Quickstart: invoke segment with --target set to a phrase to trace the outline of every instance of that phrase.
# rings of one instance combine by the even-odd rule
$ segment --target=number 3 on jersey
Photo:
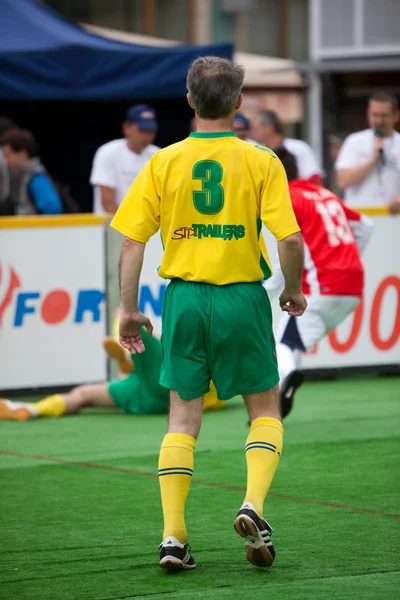
[[[204,160],[196,163],[193,167],[192,174],[192,178],[196,180],[201,180],[202,186],[201,191],[193,191],[193,202],[197,211],[203,214],[210,215],[216,214],[221,211],[224,205],[224,190],[221,184],[223,176],[223,170],[222,166],[219,162],[212,160]]]

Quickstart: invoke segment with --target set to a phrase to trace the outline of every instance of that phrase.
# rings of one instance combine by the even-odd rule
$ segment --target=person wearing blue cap
[[[97,151],[94,157],[90,181],[94,189],[94,201],[93,212],[97,214],[110,213],[114,214],[135,178],[150,159],[160,149],[151,142],[153,142],[157,134],[158,124],[156,112],[150,105],[133,105],[127,110],[122,127],[124,138],[111,141],[101,146]]]
[[[241,140],[256,144],[257,142],[250,138],[248,136],[251,127],[250,120],[242,113],[238,111],[235,115],[234,120],[233,130],[237,137]]]

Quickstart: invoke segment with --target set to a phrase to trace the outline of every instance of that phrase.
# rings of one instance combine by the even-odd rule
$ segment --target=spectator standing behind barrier
[[[387,206],[391,214],[400,214],[400,134],[394,130],[399,117],[398,102],[394,95],[384,92],[378,92],[369,99],[367,114],[369,129],[349,135],[343,144],[336,163],[337,179],[339,187],[345,190],[344,199],[345,203],[352,207],[380,207]]]
[[[251,143],[256,144],[257,142],[249,137],[249,133],[251,128],[251,124],[250,121],[243,113],[237,112],[234,118],[233,130],[237,137],[242,140]]]
[[[11,129],[13,129],[18,128],[16,124],[13,120],[9,118],[4,116],[0,116],[0,139],[5,133]],[[0,164],[5,164],[3,153],[0,147]]]
[[[8,167],[9,185],[9,197],[1,203],[0,210],[1,214],[18,215],[51,214],[59,214],[63,212],[62,202],[51,180],[37,155],[37,144],[32,132],[23,129],[16,128],[8,130],[1,138],[0,143],[4,159]]]
[[[298,168],[299,178],[306,180],[310,180],[315,183],[322,183],[322,171],[318,164],[316,157],[312,149],[306,142],[296,139],[284,137],[282,123],[275,112],[271,110],[260,110],[257,114],[252,123],[252,134],[259,143],[272,149],[284,146],[289,152],[295,156]]]
[[[0,148],[0,215],[12,214],[12,208],[10,203],[8,167],[5,161],[1,147]],[[9,130],[16,127],[16,125],[12,120],[7,117],[0,116],[0,139]]]
[[[114,214],[125,196],[134,180],[151,157],[158,151],[159,147],[152,144],[156,136],[158,126],[156,113],[153,108],[147,105],[136,105],[128,109],[122,127],[124,138],[115,140],[102,145],[97,151],[94,158],[90,181],[94,188],[94,202],[93,213],[100,214],[106,212]]]

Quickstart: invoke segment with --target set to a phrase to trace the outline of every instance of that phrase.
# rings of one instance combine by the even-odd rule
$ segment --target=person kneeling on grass
[[[0,419],[25,421],[36,417],[57,417],[70,414],[75,414],[85,407],[92,406],[109,408],[118,406],[127,413],[137,415],[164,414],[168,413],[169,405],[169,392],[158,383],[161,366],[161,343],[156,337],[150,337],[144,329],[141,334],[147,351],[142,354],[137,354],[129,358],[125,355],[125,350],[113,338],[107,338],[104,342],[104,346],[109,356],[118,360],[120,372],[127,374],[126,378],[98,384],[91,384],[75,387],[69,393],[52,395],[36,403],[22,403],[4,399],[0,399]],[[210,392],[204,396],[204,410],[215,410],[223,407],[225,402],[218,400],[214,385],[211,383]]]

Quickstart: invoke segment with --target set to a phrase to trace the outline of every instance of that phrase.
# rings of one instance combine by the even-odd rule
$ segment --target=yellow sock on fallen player
[[[203,404],[203,411],[210,410],[219,410],[225,406],[226,402],[218,399],[217,392],[215,386],[211,380],[210,385],[210,391],[204,395]]]
[[[43,417],[57,417],[65,413],[65,404],[62,396],[58,394],[56,395],[50,396],[36,403],[29,403],[36,411],[38,416]]]
[[[252,422],[249,435],[246,441],[247,483],[247,488],[245,502],[252,503],[259,517],[263,517],[263,509],[264,501],[272,482],[275,472],[277,468],[282,450],[283,436],[283,427],[281,422],[273,418],[262,417],[256,419]]]
[[[160,451],[158,472],[160,484],[164,521],[164,530],[163,539],[172,536],[176,538],[179,542],[183,544],[187,542],[187,534],[184,517],[185,505],[193,472],[193,458],[196,441],[192,436],[184,434],[167,434],[164,438]]]

